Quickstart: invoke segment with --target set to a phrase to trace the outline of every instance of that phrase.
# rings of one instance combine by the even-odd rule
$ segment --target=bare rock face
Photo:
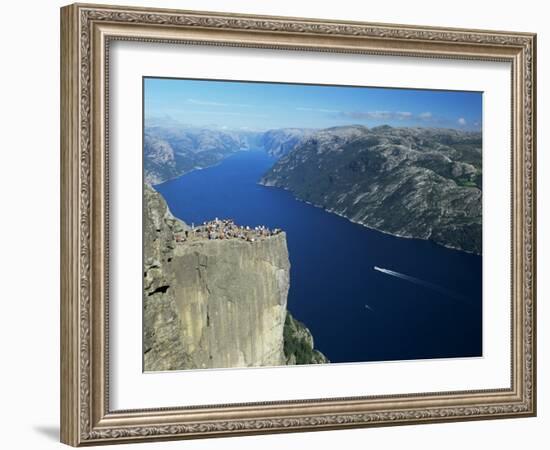
[[[286,317],[284,331],[284,349],[287,365],[316,364],[322,364],[330,362],[322,353],[315,349],[313,336],[308,328],[302,323],[297,320],[288,312]]]
[[[176,305],[183,324],[183,338],[194,364],[197,368],[268,366],[285,364],[283,349],[283,332],[289,283],[289,264],[284,233],[252,243],[240,240],[201,240],[178,246],[174,253],[173,267],[177,296]]]
[[[321,130],[301,141],[263,176],[260,184],[287,189],[300,199],[345,217],[352,221],[393,235],[430,240],[442,245],[478,254],[482,253],[482,133],[446,129],[376,127],[371,129],[361,126],[346,126]]]
[[[245,150],[256,146],[259,139],[259,133],[242,131],[238,132],[180,126],[150,126],[146,127],[144,135],[144,179],[147,184],[158,184],[196,169],[211,166],[238,151]]]
[[[311,136],[315,130],[295,128],[284,128],[282,129],[278,129],[270,130],[262,134],[260,141],[261,145],[267,153],[274,157],[279,158],[287,154],[295,147],[304,140]]]
[[[176,307],[172,273],[165,269],[173,259],[174,239],[174,233],[185,229],[186,225],[172,216],[160,195],[150,187],[145,184],[144,191],[144,202],[147,206],[144,210],[144,283],[143,321],[144,325],[144,370],[173,370],[189,363],[189,358],[185,350],[182,329],[182,323]]]
[[[144,254],[144,363],[145,371],[286,365],[283,332],[287,315],[287,295],[289,287],[289,263],[285,232],[263,237],[252,242],[236,239],[199,239],[183,242],[176,239],[176,235],[184,233],[190,227],[171,215],[162,197],[147,185],[144,197]]]

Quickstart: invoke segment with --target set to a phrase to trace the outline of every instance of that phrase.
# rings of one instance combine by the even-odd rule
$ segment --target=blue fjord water
[[[291,268],[288,307],[292,314],[312,331],[316,347],[334,363],[482,356],[482,260],[480,256],[450,249],[422,240],[400,238],[369,229],[341,217],[295,199],[291,193],[282,189],[258,185],[258,181],[275,161],[262,151],[242,151],[226,159],[216,166],[194,171],[155,187],[165,198],[173,214],[189,224],[220,218],[233,218],[236,223],[250,226],[265,225],[286,231]]]

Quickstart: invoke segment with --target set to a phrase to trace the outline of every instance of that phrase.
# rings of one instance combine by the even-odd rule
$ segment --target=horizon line
[[[159,117],[152,116],[148,118],[144,118],[143,122],[144,128],[167,128],[196,129],[239,132],[265,132],[279,130],[295,129],[320,131],[337,128],[356,127],[360,127],[372,130],[377,128],[386,127],[397,129],[422,129],[449,130],[465,132],[478,133],[482,133],[482,127],[476,128],[442,126],[430,125],[432,126],[411,125],[395,126],[388,123],[383,123],[379,125],[371,126],[358,123],[353,123],[320,127],[296,126],[287,126],[260,128],[248,127],[234,127],[222,126],[215,124],[206,125],[192,124],[186,124],[170,117],[175,123],[166,125],[155,124],[153,125],[147,125],[147,120],[158,119]]]

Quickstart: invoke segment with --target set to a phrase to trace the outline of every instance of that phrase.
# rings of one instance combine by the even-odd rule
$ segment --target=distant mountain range
[[[287,189],[300,199],[345,217],[355,222],[393,235],[431,240],[442,245],[480,254],[482,249],[482,140],[481,133],[444,129],[376,127],[371,129],[361,126],[349,126],[321,130],[300,141],[289,153],[282,157],[262,178],[261,184]]]
[[[291,151],[303,140],[314,134],[316,130],[311,129],[289,128],[282,128],[284,129],[269,130],[262,134],[259,140],[261,147],[272,156],[279,158],[287,154]]]
[[[153,185],[184,174],[194,169],[207,167],[215,164],[236,151],[247,149],[255,145],[258,138],[257,133],[247,132],[235,132],[198,128],[162,127],[147,127],[144,134],[144,178],[146,183]]]
[[[318,130],[294,128],[271,130],[264,132],[238,131],[184,127],[156,127],[146,127],[144,135],[144,177],[147,184],[157,184],[195,169],[214,165],[237,151],[253,149],[262,149],[279,160],[262,178],[261,184],[287,189],[300,199],[369,227],[398,236],[427,239],[445,246],[480,254],[482,246],[481,225],[482,203],[482,137],[480,132],[470,132],[450,129],[410,128],[347,126]]]
[[[204,128],[176,125],[168,121],[166,126],[149,126],[145,128],[144,139],[144,172],[145,182],[151,185],[158,184],[167,180],[184,174],[194,169],[207,167],[216,164],[226,157],[238,151],[253,149],[263,149],[271,155],[278,158],[286,154],[305,138],[311,136],[315,130],[294,128],[279,129],[262,132],[240,130],[236,131],[211,128]]]

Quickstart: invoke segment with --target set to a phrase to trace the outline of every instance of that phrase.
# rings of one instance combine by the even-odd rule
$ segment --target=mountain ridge
[[[283,188],[292,192],[297,198],[370,228],[397,236],[430,240],[450,248],[481,254],[482,159],[481,155],[482,137],[480,132],[441,128],[395,127],[384,125],[371,128],[361,125],[346,125],[317,130],[313,129],[287,128],[256,132],[196,128],[152,127],[145,129],[144,144],[144,179],[147,184],[154,185],[197,169],[212,166],[238,151],[260,148],[278,160],[259,182],[264,185]]]
[[[481,158],[481,133],[448,129],[426,128],[396,128],[385,126],[372,128],[353,126],[349,127],[337,127],[321,130],[304,140],[285,156],[281,157],[259,182],[264,185],[283,188],[292,192],[297,198],[347,218],[353,222],[397,236],[430,240],[448,247],[481,254],[482,239],[481,232],[482,183]]]

